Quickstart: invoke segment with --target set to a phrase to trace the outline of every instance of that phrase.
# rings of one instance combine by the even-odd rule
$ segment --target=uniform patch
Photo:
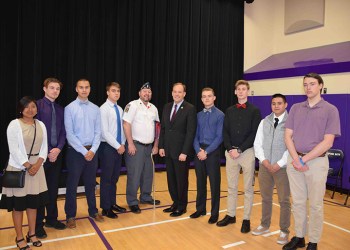
[[[125,113],[128,113],[129,109],[131,105],[130,103],[128,104],[127,104],[124,110]]]

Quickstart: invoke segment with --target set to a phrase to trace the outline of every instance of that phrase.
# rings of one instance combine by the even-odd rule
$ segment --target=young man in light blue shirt
[[[98,164],[97,150],[100,144],[101,136],[101,122],[100,109],[94,104],[87,99],[90,93],[90,82],[85,79],[77,80],[76,89],[78,95],[77,99],[69,104],[65,109],[64,116],[65,126],[67,137],[68,145],[66,157],[66,165],[68,170],[65,209],[68,228],[75,228],[76,224],[75,219],[77,207],[76,196],[76,191],[81,175],[83,178],[88,208],[89,216],[99,222],[104,220],[102,216],[98,212],[96,205],[95,189],[96,183],[96,172]]]

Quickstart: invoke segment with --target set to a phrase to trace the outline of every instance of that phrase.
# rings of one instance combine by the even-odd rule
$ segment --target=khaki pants
[[[255,157],[253,148],[249,148],[242,153],[237,159],[232,159],[227,151],[225,151],[226,161],[226,170],[228,190],[228,195],[227,214],[233,218],[236,214],[237,201],[238,185],[238,181],[241,167],[242,167],[244,179],[244,193],[245,191],[244,200],[244,215],[243,219],[249,220],[252,208],[254,192],[253,185],[254,176],[255,168]]]
[[[289,180],[292,197],[292,208],[295,224],[295,232],[297,237],[304,237],[307,232],[307,200],[309,200],[309,225],[308,227],[309,241],[313,243],[319,243],[322,234],[323,224],[323,200],[326,187],[326,183],[329,166],[328,156],[325,157],[319,157],[307,162],[309,170],[305,172],[300,172],[295,170],[291,163],[292,161],[291,157],[288,158],[287,172]]]

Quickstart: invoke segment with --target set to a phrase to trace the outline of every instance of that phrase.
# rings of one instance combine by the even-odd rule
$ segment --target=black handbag
[[[25,178],[26,172],[25,170],[17,171],[7,171],[6,168],[3,170],[2,181],[2,186],[8,188],[23,188],[25,184]],[[28,161],[31,156],[32,151],[36,137],[36,123],[34,120],[34,127],[35,127],[33,143],[32,144],[29,155],[28,156]]]

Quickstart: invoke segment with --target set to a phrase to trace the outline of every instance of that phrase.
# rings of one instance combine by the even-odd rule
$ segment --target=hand
[[[238,149],[233,149],[229,151],[229,156],[233,159],[237,159],[240,155],[237,150]]]
[[[178,159],[180,160],[178,161],[186,161],[187,155],[182,153],[180,154]]]
[[[130,155],[132,156],[136,154],[136,150],[137,151],[135,146],[134,143],[132,143],[128,145],[128,151],[129,155]]]
[[[32,166],[28,171],[28,172],[30,176],[34,176],[37,172],[39,170],[40,166],[38,163],[33,164]]]
[[[118,154],[122,155],[125,151],[125,147],[126,146],[122,145],[117,149]]]
[[[274,173],[272,171],[272,166],[269,160],[265,159],[264,161],[262,161],[263,168],[264,166],[270,173]]]
[[[156,146],[155,145],[152,149],[152,155],[154,155],[158,154],[158,147]]]
[[[304,167],[300,162],[300,160],[298,157],[296,160],[295,158],[292,162],[292,164],[295,170],[300,172],[304,172],[308,170],[309,168],[305,163]]]
[[[206,150],[200,149],[199,153],[197,155],[198,159],[202,161],[207,159],[207,155],[205,151]]]
[[[269,172],[273,173],[278,172],[276,171],[280,170],[280,166],[276,163],[272,165],[271,166],[271,171]]]
[[[164,157],[165,155],[165,150],[163,149],[159,149],[159,153],[160,157]]]
[[[93,151],[89,150],[85,155],[86,156],[84,156],[87,161],[91,161],[93,159],[94,155],[95,155]]]
[[[49,161],[51,162],[55,162],[57,159],[57,158],[61,151],[59,148],[52,148],[49,153],[48,156]]]

